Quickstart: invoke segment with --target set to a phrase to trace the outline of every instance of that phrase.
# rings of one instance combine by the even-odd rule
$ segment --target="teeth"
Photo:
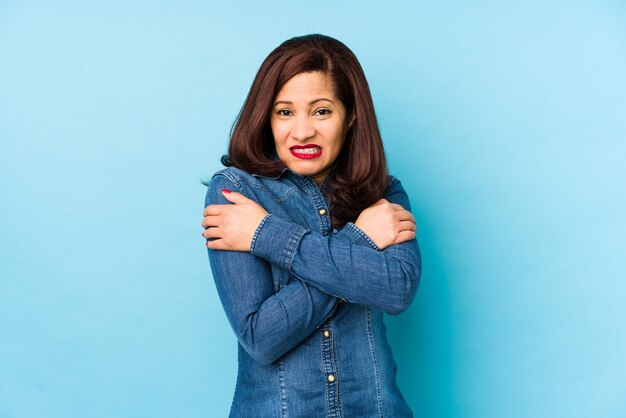
[[[314,154],[319,152],[321,148],[317,147],[309,147],[311,148],[295,149],[293,151],[299,154]]]

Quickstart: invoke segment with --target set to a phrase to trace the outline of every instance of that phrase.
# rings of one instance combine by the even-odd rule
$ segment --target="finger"
[[[220,225],[221,216],[217,215],[212,215],[208,216],[205,216],[202,221],[202,225],[206,230],[206,228],[215,227]]]
[[[399,224],[399,230],[402,231],[414,231],[414,233],[417,229],[416,224],[409,220],[404,220],[406,221],[401,221]]]
[[[396,215],[398,220],[403,221],[408,220],[414,223],[416,223],[416,221],[413,215],[408,211],[404,210],[401,212],[397,212],[397,214]]]
[[[382,198],[384,199],[380,199],[372,204],[371,206],[377,206],[383,204],[389,203],[386,199]]]
[[[398,234],[398,235],[394,243],[397,244],[412,240],[416,238],[416,232],[414,231],[403,231]]]
[[[390,204],[394,210],[399,211],[404,211],[406,210],[402,205],[394,203],[390,203]]]
[[[221,207],[226,205],[221,205],[213,204],[215,205],[210,205],[205,208],[203,212],[203,216],[216,215],[222,214],[221,213]]]
[[[201,235],[207,239],[216,238],[222,238],[223,232],[220,228],[216,227],[210,227],[203,232]]]
[[[215,239],[217,240],[207,241],[206,245],[209,249],[216,250],[224,250],[228,249],[221,239]]]
[[[222,194],[226,199],[232,203],[237,204],[246,203],[249,199],[242,194],[237,192],[233,192],[227,189],[222,189]]]

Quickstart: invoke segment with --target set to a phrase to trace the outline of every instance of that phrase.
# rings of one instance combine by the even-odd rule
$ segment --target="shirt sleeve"
[[[248,252],[213,250],[209,249],[208,253],[212,272],[219,296],[229,322],[243,348],[259,363],[270,364],[282,356],[306,338],[334,312],[338,299],[300,280],[293,280],[280,290],[275,292],[270,266],[268,262]],[[212,178],[206,197],[205,205],[216,204],[231,204],[222,196],[221,189],[226,188],[239,191],[236,185],[223,175],[217,175]]]
[[[344,237],[325,236],[270,214],[257,230],[250,249],[253,254],[287,269],[303,281],[325,292],[350,302],[367,306],[392,314],[398,314],[407,308],[413,299],[420,281],[421,269],[421,258],[416,239],[390,246],[381,251],[369,237],[354,224],[348,223],[343,229]],[[384,196],[390,202],[399,204],[410,211],[410,204],[407,195],[399,181],[393,178]]]

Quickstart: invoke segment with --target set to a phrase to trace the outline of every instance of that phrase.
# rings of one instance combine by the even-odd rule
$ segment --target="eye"
[[[322,108],[315,111],[314,114],[322,116],[326,116],[331,114],[333,112],[329,109],[325,108]]]
[[[292,114],[289,110],[285,109],[281,109],[277,111],[276,110],[276,114],[280,116],[290,116]]]

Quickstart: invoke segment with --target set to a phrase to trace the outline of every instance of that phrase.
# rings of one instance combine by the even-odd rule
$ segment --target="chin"
[[[319,167],[311,167],[308,164],[303,166],[302,164],[291,164],[286,166],[295,173],[304,176],[314,176],[321,172],[323,168]]]

